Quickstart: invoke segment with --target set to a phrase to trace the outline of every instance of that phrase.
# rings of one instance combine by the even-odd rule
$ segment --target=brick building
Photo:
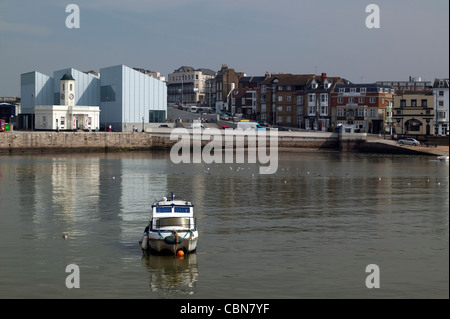
[[[257,109],[257,119],[268,123],[274,125],[326,131],[331,128],[331,124],[330,95],[335,85],[347,81],[338,77],[329,77],[323,72],[320,76],[312,74],[299,75],[287,74],[279,74],[273,75],[260,83],[260,102]]]
[[[339,84],[334,87],[331,99],[332,120],[335,125],[341,124],[350,125],[354,125],[357,130],[364,133],[372,133],[377,134],[385,129],[384,133],[390,133],[392,125],[392,110],[394,90],[392,87],[374,83],[360,84],[346,83],[348,84]]]

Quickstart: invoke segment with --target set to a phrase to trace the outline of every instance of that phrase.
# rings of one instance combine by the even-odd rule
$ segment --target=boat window
[[[190,227],[190,220],[189,218],[175,217],[170,217],[168,218],[161,218],[156,221],[156,224],[157,228],[165,227],[170,226],[174,226],[188,228]]]
[[[171,207],[167,207],[167,206],[165,207],[156,207],[156,212],[159,213],[170,213],[172,212],[172,208]]]
[[[190,213],[190,208],[188,207],[175,207],[174,210],[177,214],[177,212],[180,213]]]

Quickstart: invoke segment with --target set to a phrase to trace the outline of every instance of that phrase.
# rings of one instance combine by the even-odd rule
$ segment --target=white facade
[[[110,67],[100,69],[101,77],[100,98],[101,120],[102,125],[108,126],[112,126],[113,131],[131,131],[135,126],[139,131],[152,127],[158,123],[166,122],[167,116],[167,87],[165,83],[126,66],[121,65]]]
[[[70,73],[66,73],[60,81],[60,105],[35,105],[34,109],[35,119],[34,129],[39,130],[82,130],[87,131],[94,130],[98,130],[100,125],[100,119],[99,115],[100,111],[99,106],[85,106],[75,105],[76,94],[75,87],[75,81]]]
[[[66,105],[54,105],[44,106],[40,105],[35,107],[35,130],[82,130],[87,131],[99,129],[99,107],[87,106],[82,106],[70,107]]]
[[[449,135],[449,79],[436,79],[433,86],[433,91],[435,104],[434,111],[435,115],[434,119],[435,127],[435,135]]]

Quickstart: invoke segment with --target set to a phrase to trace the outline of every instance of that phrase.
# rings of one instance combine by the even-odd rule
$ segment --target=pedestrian
[[[110,124],[109,126],[109,132],[113,131],[112,130],[112,126]]]

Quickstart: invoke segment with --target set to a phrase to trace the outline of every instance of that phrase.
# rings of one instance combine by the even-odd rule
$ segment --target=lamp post
[[[144,125],[144,117],[142,117],[142,132],[145,132]]]

